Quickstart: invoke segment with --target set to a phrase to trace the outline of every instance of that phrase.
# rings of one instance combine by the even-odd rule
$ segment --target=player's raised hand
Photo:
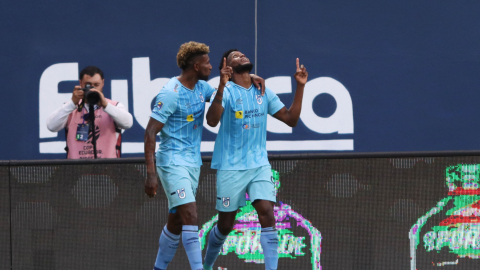
[[[158,187],[158,183],[156,174],[151,173],[147,173],[147,177],[145,180],[145,193],[151,198],[153,198],[156,194],[157,189]]]
[[[305,85],[307,81],[308,77],[308,73],[306,70],[306,69],[303,64],[301,66],[299,63],[299,58],[296,58],[296,72],[294,75],[295,78],[297,82],[297,84],[301,84]]]
[[[233,71],[231,67],[226,65],[226,58],[224,58],[223,61],[223,66],[221,70],[220,71],[220,85],[226,85],[226,84],[230,79],[232,75]]]

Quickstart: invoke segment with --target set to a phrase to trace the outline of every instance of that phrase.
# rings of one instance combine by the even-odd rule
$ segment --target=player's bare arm
[[[221,118],[222,112],[223,114],[224,109],[222,105],[224,87],[228,82],[233,72],[232,68],[230,66],[226,66],[226,57],[223,61],[223,66],[220,72],[220,81],[218,89],[216,94],[207,113],[206,120],[207,118],[207,124],[213,127],[217,126]]]
[[[302,104],[304,88],[308,78],[308,73],[305,68],[303,64],[301,65],[299,64],[299,60],[297,57],[296,62],[296,72],[294,75],[297,85],[293,102],[289,109],[287,109],[284,107],[272,116],[285,123],[291,127],[295,127],[297,124],[300,116]]]
[[[150,198],[155,197],[158,186],[157,176],[155,163],[154,158],[155,153],[156,135],[160,132],[164,125],[164,124],[150,117],[145,133],[144,138],[144,148],[145,158],[147,169],[147,177],[145,180],[145,192]]]

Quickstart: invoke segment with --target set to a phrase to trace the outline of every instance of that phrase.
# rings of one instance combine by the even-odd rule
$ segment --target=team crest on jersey
[[[243,111],[236,111],[235,113],[235,117],[238,119],[243,119]]]
[[[204,103],[204,98],[201,92],[199,95],[199,97],[202,103],[203,101]]]
[[[228,208],[230,205],[230,197],[223,197],[222,199],[222,203],[223,207]]]
[[[194,117],[193,114],[191,114],[187,116],[186,120],[189,122],[190,122],[194,121]]]
[[[263,99],[261,95],[256,95],[256,99],[258,104],[262,104],[263,103]]]
[[[184,199],[186,196],[185,188],[180,188],[182,189],[177,189],[177,193],[180,199]]]

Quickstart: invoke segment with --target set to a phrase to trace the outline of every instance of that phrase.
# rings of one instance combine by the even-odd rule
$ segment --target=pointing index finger
[[[224,57],[223,61],[224,59],[223,64],[223,68],[227,67],[226,66],[226,59],[225,57]]]
[[[297,72],[300,71],[299,62],[299,58],[296,58],[296,66]]]

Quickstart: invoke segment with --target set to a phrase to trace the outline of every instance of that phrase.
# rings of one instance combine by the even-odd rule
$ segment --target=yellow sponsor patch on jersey
[[[190,122],[194,121],[194,117],[193,114],[191,114],[187,116],[186,120],[189,122]]]
[[[235,113],[235,117],[238,119],[243,119],[244,116],[243,111],[236,111]]]

